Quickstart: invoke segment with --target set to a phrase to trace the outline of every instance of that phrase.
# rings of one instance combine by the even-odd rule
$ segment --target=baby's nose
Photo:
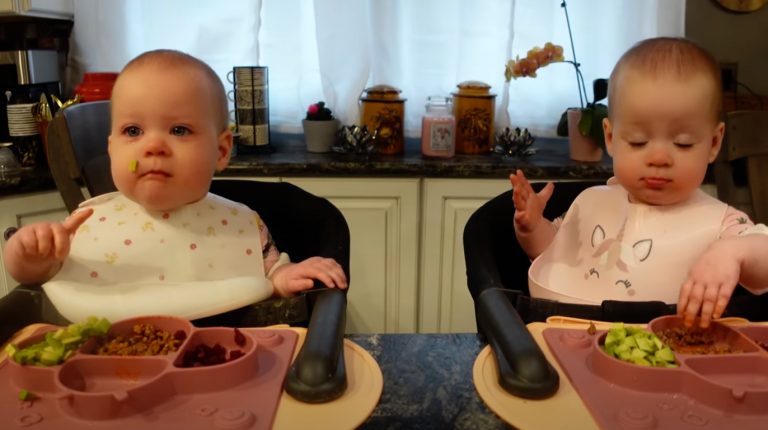
[[[144,151],[146,155],[168,155],[170,152],[169,147],[167,143],[163,137],[159,136],[148,136],[145,142]]]
[[[650,150],[647,155],[647,161],[648,165],[655,166],[668,166],[672,164],[672,157],[667,149],[659,145],[659,146],[649,148]]]

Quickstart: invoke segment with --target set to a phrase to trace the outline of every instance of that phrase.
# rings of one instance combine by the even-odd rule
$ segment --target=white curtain
[[[406,101],[406,134],[418,135],[427,96],[454,92],[458,83],[467,80],[479,80],[490,84],[503,113],[504,65],[509,60],[547,42],[563,45],[567,60],[573,59],[565,16],[559,0],[232,0],[217,2],[198,0],[75,0],[75,23],[69,73],[65,88],[72,89],[84,72],[118,71],[126,62],[143,51],[160,48],[180,49],[205,61],[214,68],[228,88],[226,74],[234,66],[260,65],[269,67],[270,122],[273,130],[301,132],[300,122],[310,104],[324,99],[345,124],[359,123],[358,99],[364,88],[382,83],[400,88]],[[569,0],[568,8],[575,47],[591,102],[591,82],[597,78],[607,78],[620,55],[637,41],[654,36],[683,36],[685,0]],[[513,126],[526,127],[540,135],[552,135],[561,113],[567,108],[580,105],[574,69],[567,64],[554,64],[540,70],[537,78],[523,78],[510,82],[508,112]]]

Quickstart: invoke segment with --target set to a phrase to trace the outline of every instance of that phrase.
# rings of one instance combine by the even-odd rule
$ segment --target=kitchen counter
[[[263,155],[238,155],[232,158],[228,167],[217,176],[328,176],[391,177],[485,178],[505,179],[517,169],[521,169],[529,179],[608,179],[612,174],[612,162],[606,155],[601,163],[581,163],[570,160],[568,154],[568,141],[564,138],[538,138],[531,149],[536,149],[537,153],[523,160],[513,157],[505,157],[493,154],[471,155],[457,155],[449,159],[430,159],[421,156],[420,139],[406,138],[404,154],[395,155],[374,155],[367,159],[338,153],[317,154],[307,153],[303,135],[272,134],[275,141],[276,153]]]
[[[276,151],[270,154],[238,154],[232,158],[229,165],[224,171],[217,173],[216,177],[274,177],[293,176],[362,177],[408,177],[504,179],[517,169],[521,169],[528,178],[556,180],[571,179],[608,179],[612,174],[612,164],[607,155],[601,163],[579,163],[569,159],[567,138],[539,138],[532,147],[538,153],[523,160],[491,154],[475,155],[457,155],[449,160],[423,158],[420,151],[420,139],[407,137],[404,153],[399,155],[374,155],[367,159],[335,153],[315,154],[307,153],[303,135],[273,133],[272,137]],[[20,180],[14,182],[0,181],[0,197],[12,195],[56,190],[56,186],[46,165],[24,169]]]
[[[382,369],[384,385],[381,399],[373,413],[360,428],[364,430],[375,429],[447,429],[479,430],[512,429],[487,408],[477,393],[472,380],[472,371],[476,357],[485,346],[476,334],[353,334],[345,337],[362,347],[372,355]]]

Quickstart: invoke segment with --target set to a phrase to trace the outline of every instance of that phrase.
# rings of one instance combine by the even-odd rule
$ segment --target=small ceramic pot
[[[340,127],[339,120],[322,121],[302,120],[302,124],[307,145],[308,152],[313,153],[326,153],[330,151],[335,141],[337,132]]]
[[[583,136],[579,131],[578,124],[582,114],[581,109],[572,109],[567,111],[568,125],[569,147],[569,155],[571,160],[585,162],[598,162],[602,161],[603,155],[603,149],[599,147],[595,139],[589,136]]]
[[[83,81],[75,87],[74,93],[81,95],[83,102],[88,102],[110,100],[113,87],[118,75],[117,73],[85,73],[83,77]]]

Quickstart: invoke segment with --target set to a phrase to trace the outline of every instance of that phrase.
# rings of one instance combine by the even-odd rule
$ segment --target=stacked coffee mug
[[[243,146],[268,146],[270,142],[268,102],[268,67],[234,67],[232,71],[228,73],[227,78],[230,83],[234,84],[234,89],[228,92],[228,99],[234,103],[235,109],[230,112],[230,117],[235,123],[240,136],[237,144]]]
[[[7,105],[7,114],[9,133],[10,136],[27,136],[39,134],[37,124],[31,110],[33,104],[23,104]]]
[[[7,117],[9,134],[12,142],[11,149],[23,167],[30,167],[36,165],[39,155],[41,155],[43,150],[37,122],[32,112],[32,103],[24,104],[7,104]]]

